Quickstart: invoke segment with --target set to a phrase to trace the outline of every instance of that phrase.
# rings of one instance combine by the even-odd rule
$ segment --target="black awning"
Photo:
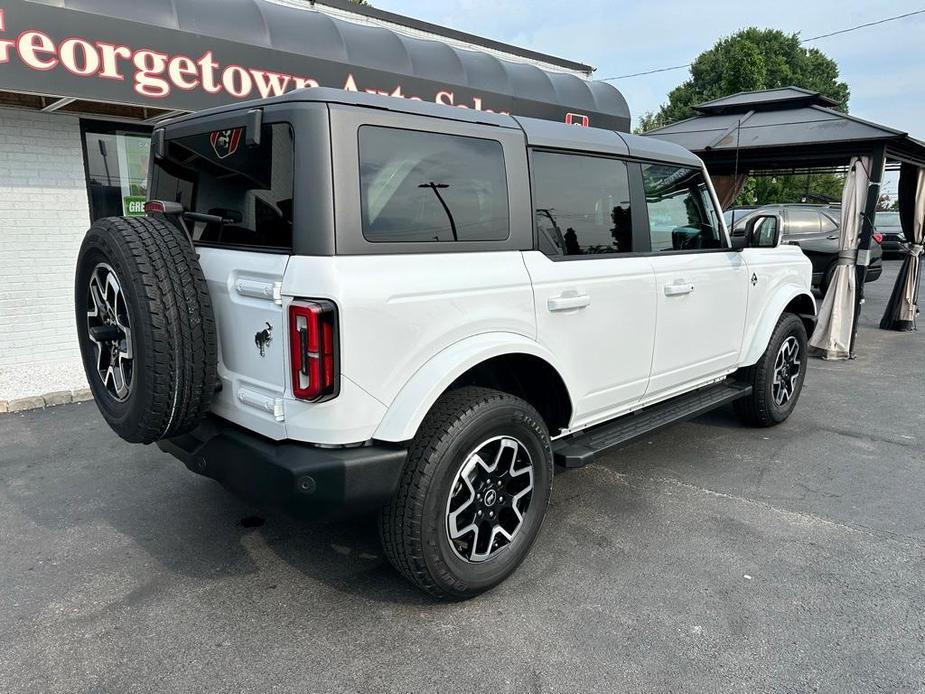
[[[531,63],[503,60],[487,51],[459,49],[437,40],[412,38],[383,27],[349,22],[285,0],[47,0],[7,0],[0,24],[0,90],[33,93],[188,111],[277,94],[304,86],[324,86],[386,94],[468,108],[580,123],[624,131],[630,128],[629,108],[621,93],[609,84],[585,80],[567,69],[584,66],[525,51],[511,50],[527,60],[549,59],[564,71],[545,70]],[[504,45],[489,42],[493,51]]]
[[[714,175],[748,171],[847,165],[851,158],[885,146],[889,160],[925,164],[925,144],[909,137],[907,133],[834,110],[832,101],[818,93],[794,87],[788,87],[733,95],[695,106],[699,115],[649,131],[644,134],[677,143],[698,154]]]

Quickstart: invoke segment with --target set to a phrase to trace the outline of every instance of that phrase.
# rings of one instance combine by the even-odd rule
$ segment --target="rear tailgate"
[[[271,438],[280,439],[285,437],[283,402],[287,376],[286,330],[280,289],[289,256],[212,248],[200,248],[200,263],[208,283],[217,325],[219,362],[218,371],[221,382],[221,390],[214,399],[212,409],[218,415]]]
[[[151,199],[180,203],[187,214],[184,222],[195,243],[210,292],[217,328],[219,389],[211,409],[223,418],[274,439],[286,438],[283,400],[287,382],[286,326],[280,290],[292,248],[294,148],[292,126],[266,113],[257,138],[248,135],[246,114],[239,111],[167,127],[164,155],[153,162]]]

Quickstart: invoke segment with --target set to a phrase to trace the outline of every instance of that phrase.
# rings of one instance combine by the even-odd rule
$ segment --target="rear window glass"
[[[291,128],[286,124],[263,125],[259,146],[248,146],[244,140],[244,128],[225,129],[168,140],[166,157],[156,162],[151,199],[180,202],[186,210],[221,217],[223,221],[186,221],[195,241],[212,244],[289,250],[292,244],[293,208],[293,138]]]
[[[876,222],[877,226],[885,226],[883,227],[891,226],[900,227],[900,218],[898,212],[886,211],[884,212],[876,212]]]
[[[493,140],[371,126],[364,126],[359,129],[359,155],[363,235],[370,242],[436,242],[505,240],[509,235],[509,207],[503,151],[500,143]]]

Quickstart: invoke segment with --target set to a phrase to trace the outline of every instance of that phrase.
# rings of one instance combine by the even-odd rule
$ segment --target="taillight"
[[[877,232],[873,233],[873,238],[878,244],[882,244],[883,236],[881,233]]]
[[[182,204],[175,202],[159,200],[149,200],[144,203],[143,210],[146,214],[182,214],[184,211]]]
[[[339,393],[339,379],[337,313],[335,305],[328,300],[312,300],[291,303],[289,310],[292,393],[297,398],[316,402],[329,400]]]

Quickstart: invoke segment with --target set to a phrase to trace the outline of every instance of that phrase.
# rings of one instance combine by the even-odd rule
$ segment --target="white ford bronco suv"
[[[815,319],[810,263],[796,246],[780,245],[780,220],[756,216],[737,248],[730,241],[710,180],[700,160],[680,147],[647,137],[379,96],[317,88],[173,119],[154,131],[147,216],[103,219],[88,229],[76,270],[76,317],[87,376],[102,416],[125,441],[157,444],[198,472],[254,502],[313,517],[378,511],[384,553],[404,576],[434,596],[459,599],[487,590],[515,571],[536,538],[550,499],[554,466],[584,466],[600,453],[664,426],[731,402],[744,421],[760,427],[780,423],[790,415],[800,394],[806,367],[806,336]]]

